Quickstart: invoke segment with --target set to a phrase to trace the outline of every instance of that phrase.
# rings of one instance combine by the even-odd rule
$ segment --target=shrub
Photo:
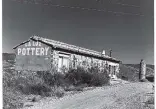
[[[5,89],[7,88],[4,89],[3,87],[3,109],[17,109],[23,107],[23,97],[21,93],[14,90],[10,88]]]
[[[77,69],[73,69],[69,70],[69,72],[65,75],[65,79],[69,82],[69,84],[75,85],[86,84],[84,83],[89,83],[91,78],[91,74],[90,74],[82,68],[78,67]]]
[[[54,74],[50,72],[37,72],[37,74],[38,74],[40,78],[43,78],[41,79],[45,82],[44,83],[50,86],[63,86],[61,87],[68,85],[65,83],[67,83],[65,79],[65,76],[62,74],[58,73],[54,73]]]
[[[154,106],[154,96],[149,97],[148,100],[144,103],[149,104],[153,104]]]
[[[78,67],[80,68],[70,70],[66,75],[66,77],[65,77],[70,83],[71,84],[77,86],[83,84],[87,84],[89,86],[101,86],[105,84],[108,84],[109,82],[109,78],[108,73],[109,72],[105,71],[100,72],[99,70],[96,69],[98,68],[92,68],[92,69],[87,71],[82,68]],[[95,71],[97,72],[92,72]]]
[[[16,76],[15,77],[14,72],[3,72],[3,109],[14,109],[21,108],[23,105],[23,101],[22,101],[24,97],[23,97],[22,93],[19,92],[15,90],[16,88],[14,82],[16,82],[11,80],[15,80]]]
[[[89,86],[100,86],[104,85],[109,84],[110,78],[108,75],[107,71],[106,70],[100,73],[96,73],[92,74],[92,78],[90,83]]]
[[[17,72],[13,70],[12,70],[8,72],[2,72],[4,73],[3,78],[3,90],[4,101],[3,99],[4,105],[4,109],[11,109],[18,108],[24,104],[22,104],[23,96],[31,94],[35,95],[48,96],[53,96],[62,97],[64,94],[64,90],[69,91],[83,91],[83,88],[87,86],[101,86],[109,83],[109,77],[106,71],[98,71],[100,70],[96,67],[94,67],[92,68],[87,70],[83,68],[79,67],[76,69],[70,69],[67,73],[63,74],[50,72],[42,72],[42,71],[34,73],[30,71],[27,71]],[[72,86],[74,87],[69,87]]]
[[[53,92],[54,92],[54,94],[55,96],[60,98],[61,97],[64,95],[64,89],[61,87],[56,87]]]
[[[99,69],[96,65],[95,67],[88,68],[88,72],[91,73],[99,73]]]
[[[85,84],[81,84],[83,85],[76,86],[76,87],[72,85],[70,86],[65,88],[65,91],[83,91],[83,88],[87,87],[89,85]]]
[[[63,86],[67,85],[65,80],[65,76],[63,74],[57,73],[52,76],[54,81],[53,80],[53,85],[59,86]]]
[[[48,92],[52,91],[50,90],[52,89],[48,86],[44,84],[30,84],[28,85],[27,85],[21,88],[22,93],[29,95],[30,94],[39,95],[43,96],[47,96]]]

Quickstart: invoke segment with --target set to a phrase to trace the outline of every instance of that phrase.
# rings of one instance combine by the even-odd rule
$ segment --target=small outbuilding
[[[99,52],[92,50],[61,42],[45,38],[36,36],[32,36],[34,37],[31,37],[26,41],[18,45],[13,48],[15,51],[16,57],[15,62],[16,60],[15,69],[18,71],[26,70],[31,71],[44,71],[61,72],[62,69],[64,69],[68,70],[69,68],[73,68],[73,69],[78,67],[89,68],[96,66],[100,69],[109,68],[110,75],[113,77],[119,72],[119,64],[121,61],[105,54],[105,51]]]

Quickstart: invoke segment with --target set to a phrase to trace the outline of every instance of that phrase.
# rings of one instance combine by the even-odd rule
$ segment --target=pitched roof
[[[65,50],[69,50],[75,52],[89,55],[97,57],[108,60],[117,62],[121,62],[121,61],[116,59],[112,57],[110,57],[107,55],[102,55],[102,52],[98,52],[93,50],[88,49],[73,45],[65,43],[62,42],[49,39],[37,36],[31,36],[29,40],[22,43],[18,45],[13,48],[14,49],[23,44],[29,41],[30,39],[33,40],[42,42],[46,44],[54,47],[55,48],[63,49]]]

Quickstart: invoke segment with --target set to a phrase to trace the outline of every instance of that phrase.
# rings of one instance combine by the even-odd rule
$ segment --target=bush
[[[23,98],[22,94],[18,92],[13,90],[14,89],[9,88],[5,89],[3,87],[3,109],[17,109],[23,107]]]
[[[101,71],[101,73],[98,69],[97,71],[97,68],[92,68],[92,70],[89,70],[87,71],[82,68],[76,68],[78,69],[73,69],[68,72],[65,77],[69,82],[71,84],[77,86],[83,84],[87,84],[89,86],[101,86],[105,84],[108,84],[109,83],[109,79],[110,79],[108,75],[108,72],[106,71]],[[97,72],[92,72],[95,71]]]
[[[28,84],[30,85],[23,86],[22,85],[20,89],[22,93],[27,95],[32,94],[37,95],[46,96],[49,94],[47,93],[51,91],[51,88],[48,86],[44,84]]]
[[[23,101],[26,95],[32,94],[46,96],[50,96],[51,88],[52,87],[50,87],[44,83],[44,82],[36,73],[30,72],[17,72],[13,71],[15,72],[3,72],[3,97],[4,109],[15,109],[19,108],[23,106]]]
[[[69,82],[69,84],[75,85],[86,84],[84,83],[89,83],[91,79],[91,74],[90,74],[82,68],[78,67],[77,69],[73,69],[69,70],[69,72],[65,75],[65,79]]]
[[[98,67],[96,66],[94,67],[88,68],[88,72],[93,73],[99,73],[100,72]]]
[[[21,108],[23,105],[23,101],[22,101],[24,97],[21,92],[16,91],[16,88],[14,82],[16,81],[11,81],[16,79],[14,78],[17,78],[15,74],[14,76],[14,72],[3,72],[3,109],[14,109]]]
[[[54,74],[50,72],[37,72],[37,74],[38,74],[40,78],[43,78],[41,79],[45,82],[44,83],[50,86],[62,86],[63,87],[68,85],[66,79],[65,81],[65,76],[63,74],[57,73]]]
[[[104,85],[109,84],[110,78],[107,73],[107,71],[104,71],[100,73],[96,73],[92,74],[92,78],[90,82],[89,86],[100,86]]]
[[[76,86],[76,87],[72,85],[70,86],[65,88],[65,91],[83,91],[83,88],[87,87],[89,85],[85,84],[81,84],[83,85]]]
[[[64,95],[64,89],[61,87],[56,87],[53,92],[54,92],[54,95],[60,98],[61,97]]]
[[[107,71],[98,71],[100,70],[96,67],[92,67],[91,69],[86,70],[80,67],[76,68],[78,69],[71,69],[65,74],[56,73],[48,72],[37,72],[35,73],[27,71],[17,72],[13,70],[12,70],[8,72],[3,72],[3,95],[4,109],[15,109],[21,107],[23,102],[24,96],[32,94],[34,95],[49,96],[53,96],[62,97],[64,94],[64,90],[69,91],[83,91],[83,88],[89,86],[101,86],[109,83],[109,77],[107,73]],[[72,87],[69,86],[74,86]]]

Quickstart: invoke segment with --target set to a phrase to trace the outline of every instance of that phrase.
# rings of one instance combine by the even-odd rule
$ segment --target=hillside
[[[154,74],[154,65],[148,64],[146,66],[146,75],[149,76]],[[137,64],[125,64],[126,66],[130,66],[138,70],[139,72],[139,66],[141,65]]]
[[[2,53],[2,57],[3,61],[7,61],[11,60],[12,61],[13,59],[13,62],[15,58],[15,54],[13,53]]]
[[[139,66],[141,65],[137,64],[125,64],[125,65],[133,67],[139,69]],[[154,70],[154,65],[148,64],[146,65],[147,69]]]
[[[126,80],[131,81],[138,81],[139,79],[139,64],[120,64],[120,72],[118,76],[119,77]],[[153,77],[154,77],[154,65],[147,65],[146,72],[146,77],[150,77],[148,76]]]

